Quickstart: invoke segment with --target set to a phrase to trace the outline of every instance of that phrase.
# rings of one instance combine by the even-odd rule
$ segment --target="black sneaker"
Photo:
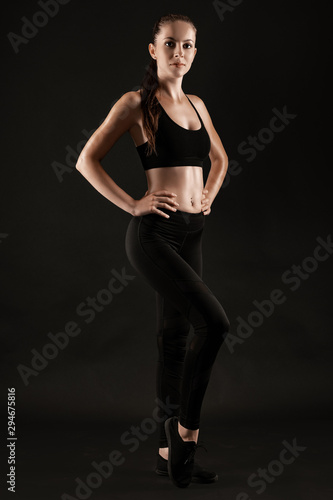
[[[194,441],[184,441],[181,437],[178,431],[178,416],[169,417],[165,422],[165,428],[168,444],[168,473],[170,478],[175,485],[183,488],[188,486],[191,481],[194,463],[194,457],[197,447],[197,443]]]
[[[192,475],[191,482],[198,483],[202,483],[206,484],[216,482],[218,479],[218,475],[214,472],[209,470],[202,466],[194,459],[194,463]],[[168,471],[168,460],[163,458],[157,451],[157,461],[155,471],[157,475],[164,476],[169,476]],[[197,448],[203,445],[198,444]]]

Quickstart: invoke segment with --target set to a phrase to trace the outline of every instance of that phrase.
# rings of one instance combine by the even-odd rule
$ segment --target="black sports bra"
[[[154,168],[180,166],[198,166],[203,167],[203,162],[207,157],[210,151],[211,143],[209,135],[198,112],[190,99],[186,96],[198,115],[202,128],[195,130],[186,129],[174,122],[167,114],[159,102],[162,112],[159,117],[158,127],[155,140],[157,155],[153,152],[150,156],[146,156],[148,141],[136,147],[136,149],[140,157],[144,170],[148,170]]]

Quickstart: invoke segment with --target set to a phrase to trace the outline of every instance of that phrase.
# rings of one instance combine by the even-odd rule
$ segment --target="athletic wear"
[[[224,334],[229,331],[229,321],[221,304],[202,279],[202,237],[205,221],[203,212],[191,213],[162,208],[162,211],[171,217],[165,218],[155,212],[141,216],[132,216],[126,232],[125,247],[130,264],[156,291],[157,346],[158,350],[156,391],[158,397],[168,409],[167,415],[165,409],[159,407],[158,417],[159,423],[159,447],[168,447],[163,420],[173,415],[178,416],[181,425],[189,429],[195,430],[199,428],[201,406],[210,377],[212,367],[220,347],[224,340]],[[192,324],[194,334],[186,351],[187,338]]]
[[[153,152],[150,156],[147,156],[148,141],[136,147],[136,149],[140,157],[144,170],[161,167],[184,166],[202,166],[210,151],[211,145],[210,138],[208,133],[198,112],[190,99],[186,96],[198,115],[201,125],[201,129],[193,130],[186,129],[175,123],[167,114],[158,101],[162,113],[159,115],[158,127],[155,140],[157,155]]]
[[[218,476],[215,472],[208,469],[204,467],[197,462],[194,457],[194,463],[192,473],[191,482],[196,483],[203,483],[205,484],[214,482],[218,480]],[[168,460],[163,458],[158,451],[157,454],[157,462],[155,470],[156,474],[163,476],[169,476],[168,469]],[[203,445],[197,445],[203,447],[206,449]]]
[[[167,464],[169,477],[176,486],[183,488],[187,487],[190,484],[193,472],[194,464],[194,457],[198,446],[195,441],[184,441],[181,437],[178,431],[178,418],[175,416],[168,418],[165,422],[165,429],[168,441],[168,460]]]

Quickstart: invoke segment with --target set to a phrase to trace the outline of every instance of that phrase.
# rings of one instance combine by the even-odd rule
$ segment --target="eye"
[[[184,44],[188,46],[188,48],[192,48],[192,45],[189,43]],[[169,41],[165,42],[165,44],[173,44],[173,42],[172,41]]]

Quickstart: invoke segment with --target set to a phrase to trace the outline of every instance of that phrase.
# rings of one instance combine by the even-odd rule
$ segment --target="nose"
[[[184,53],[182,46],[180,46],[180,48],[178,52],[176,52],[176,57],[183,57]],[[178,54],[180,55],[177,55]]]
[[[183,57],[184,56],[180,55],[175,54],[175,63],[183,63],[184,61]]]

